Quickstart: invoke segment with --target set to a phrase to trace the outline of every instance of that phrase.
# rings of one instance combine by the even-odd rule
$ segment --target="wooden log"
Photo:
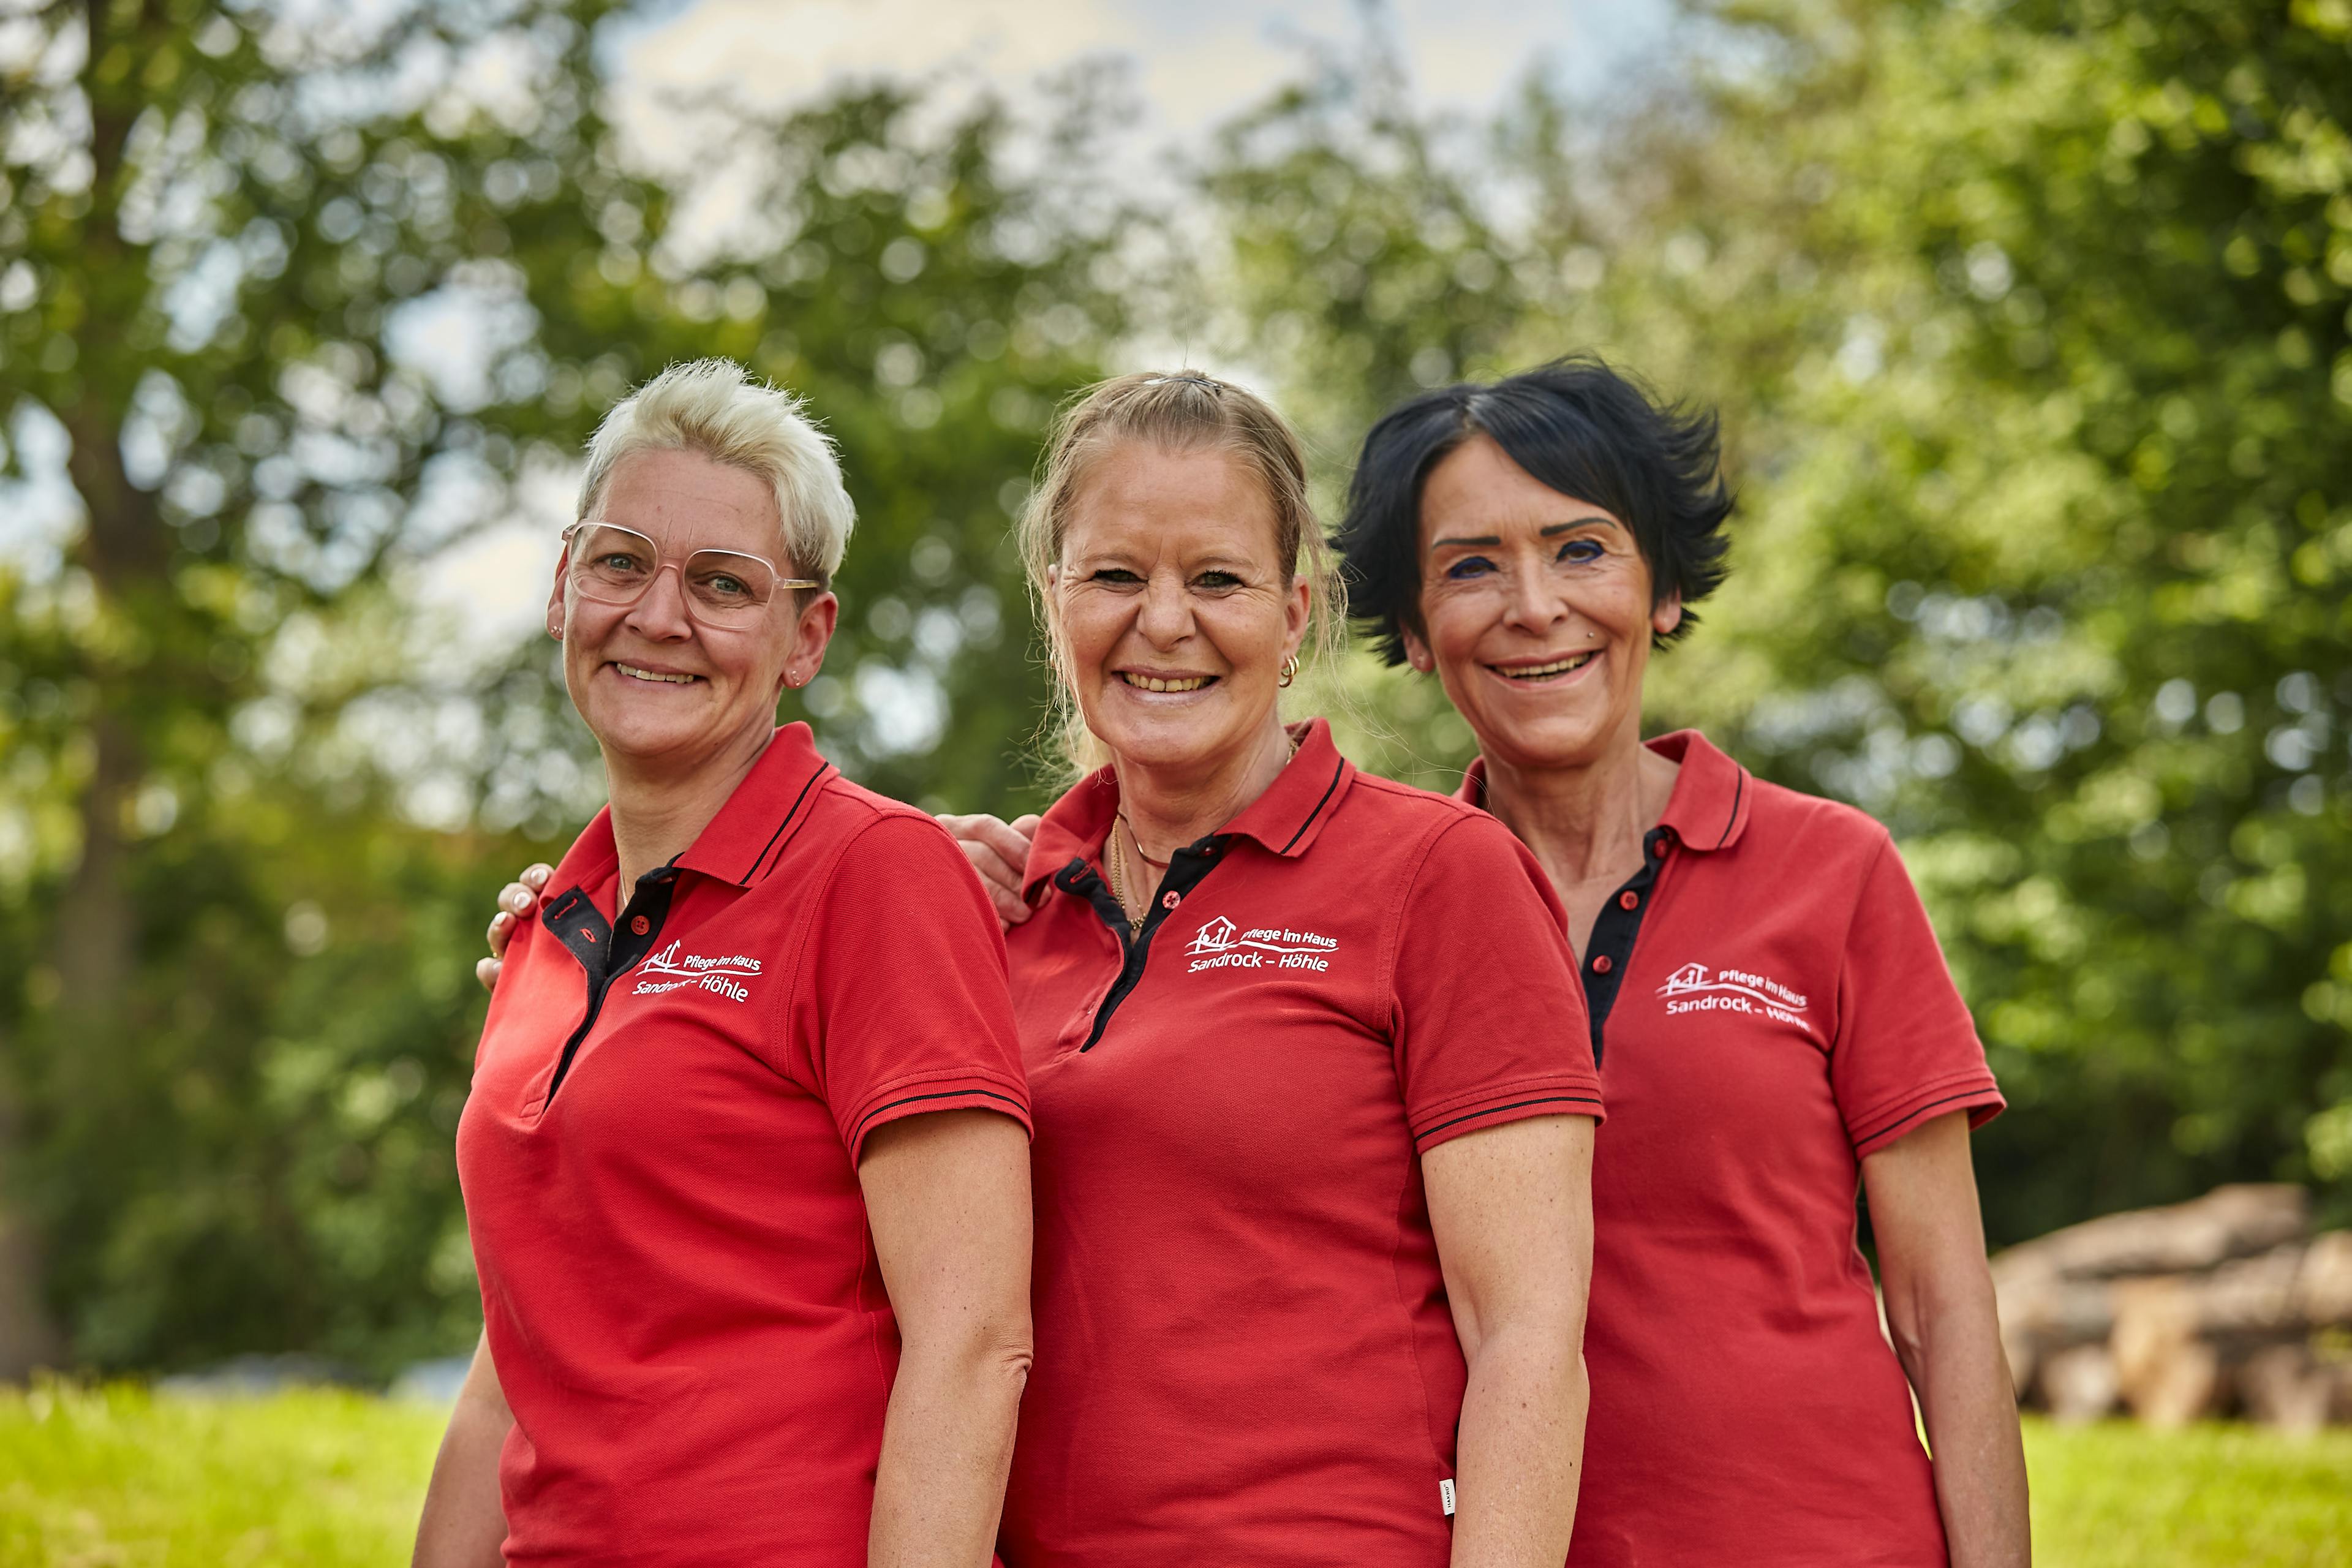
[[[1991,1259],[1996,1277],[2021,1280],[2038,1276],[2077,1279],[2193,1273],[2302,1237],[2307,1230],[2309,1200],[2305,1189],[2292,1184],[2225,1185],[2191,1203],[2102,1216],[2005,1250]]]
[[[2296,1285],[2296,1306],[2303,1321],[2315,1328],[2352,1327],[2352,1231],[2336,1231],[2316,1237],[2307,1250]]]
[[[2053,1418],[2069,1424],[2094,1421],[2110,1414],[2117,1405],[2120,1391],[2114,1360],[2105,1344],[2079,1344],[2051,1353],[2041,1368],[2039,1394]]]
[[[2224,1264],[2208,1275],[2182,1282],[2195,1299],[2197,1329],[2203,1337],[2242,1341],[2289,1336],[2299,1339],[2306,1326],[2303,1316],[2299,1288],[2309,1247],[2300,1242],[2290,1242],[2261,1254]]]
[[[2014,1386],[2022,1399],[2034,1387],[2037,1371],[2046,1358],[2083,1345],[2104,1347],[2113,1324],[2109,1282],[2066,1280],[2045,1275],[1996,1278],[1997,1300],[2003,1350],[2009,1360]]]
[[[2272,1345],[2254,1352],[2234,1373],[2234,1380],[2248,1415],[2257,1422],[2292,1432],[2314,1432],[2328,1420],[2336,1392],[2336,1368],[2319,1362],[2306,1343]]]
[[[2199,1336],[2199,1299],[2191,1282],[2177,1276],[2117,1280],[2113,1289],[2116,1318],[2109,1342],[2122,1398],[2142,1423],[2159,1427],[2178,1427],[2216,1410],[2223,1390],[2221,1356],[2213,1345]]]

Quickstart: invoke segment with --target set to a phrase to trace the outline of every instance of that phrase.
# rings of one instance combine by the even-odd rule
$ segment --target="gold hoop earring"
[[[1300,668],[1300,661],[1294,654],[1286,659],[1280,669],[1277,683],[1279,687],[1287,688],[1292,685]]]

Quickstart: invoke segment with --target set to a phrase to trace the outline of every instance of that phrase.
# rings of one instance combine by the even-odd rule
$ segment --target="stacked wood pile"
[[[2007,1355],[2021,1401],[2066,1420],[2090,1420],[2125,1408],[2143,1422],[2168,1426],[2232,1412],[2293,1430],[2352,1420],[2352,1232],[2310,1233],[2308,1194],[2294,1185],[2233,1185],[2184,1205],[2105,1216],[2006,1250],[1991,1259]]]

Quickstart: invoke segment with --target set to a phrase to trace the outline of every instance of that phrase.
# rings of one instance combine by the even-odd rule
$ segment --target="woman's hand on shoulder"
[[[517,880],[507,885],[498,896],[497,911],[488,925],[486,938],[490,955],[478,961],[475,973],[485,989],[493,991],[502,968],[503,956],[519,924],[530,915],[552,874],[552,867],[538,862],[522,870]]]
[[[1034,813],[1008,823],[985,813],[968,815],[940,815],[937,820],[953,836],[980,876],[1003,922],[1008,928],[1025,921],[1034,911],[1023,897],[1023,875],[1030,846],[1041,820]]]

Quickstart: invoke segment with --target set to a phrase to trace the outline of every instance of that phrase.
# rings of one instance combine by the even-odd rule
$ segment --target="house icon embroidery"
[[[1220,916],[1205,923],[1198,931],[1188,951],[1192,953],[1213,953],[1225,951],[1234,945],[1236,928],[1230,919]]]
[[[1706,965],[1694,962],[1685,964],[1675,972],[1659,989],[1658,995],[1667,995],[1709,988],[1708,972]]]

